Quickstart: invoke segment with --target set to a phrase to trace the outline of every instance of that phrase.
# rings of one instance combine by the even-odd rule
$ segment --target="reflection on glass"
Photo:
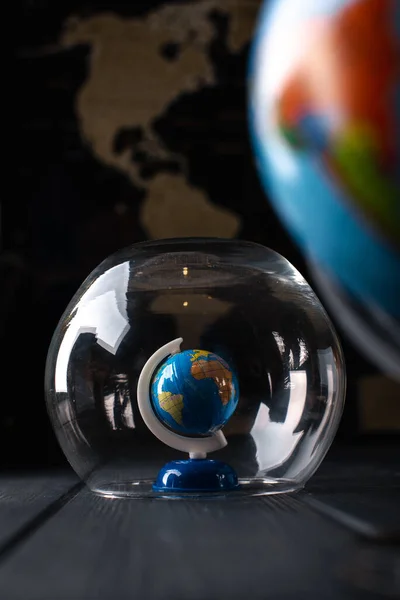
[[[105,413],[112,429],[134,428],[135,427],[132,409],[128,378],[126,374],[117,374],[112,377],[105,391],[104,399]]]
[[[123,263],[110,270],[107,275],[101,276],[96,280],[77,304],[76,308],[69,322],[58,353],[56,369],[56,388],[61,391],[67,391],[67,373],[69,357],[76,341],[82,333],[93,333],[96,337],[97,343],[114,355],[117,351],[120,343],[124,337],[129,327],[126,311],[126,300],[125,296],[129,274],[129,263]],[[115,287],[111,287],[114,281]]]
[[[307,393],[307,375],[305,371],[290,372],[290,382],[287,414],[284,422],[274,422],[270,420],[269,409],[263,402],[260,406],[251,434],[256,444],[258,468],[260,473],[265,471],[273,467],[275,468],[281,465],[291,456],[305,431],[295,431],[303,414],[306,403]],[[281,390],[281,395],[285,394],[285,390]]]

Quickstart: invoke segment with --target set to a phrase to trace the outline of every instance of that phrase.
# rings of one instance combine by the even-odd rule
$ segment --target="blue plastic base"
[[[204,459],[189,459],[169,462],[161,469],[153,486],[153,490],[159,492],[212,492],[229,491],[239,489],[239,485],[236,473],[229,465],[218,460]]]

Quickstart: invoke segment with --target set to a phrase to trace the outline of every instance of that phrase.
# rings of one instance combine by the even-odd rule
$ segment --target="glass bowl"
[[[137,399],[138,382],[145,365],[159,349],[173,340],[182,338],[181,350],[200,349],[214,353],[228,363],[235,372],[240,390],[236,410],[221,430],[227,444],[207,456],[227,463],[238,474],[239,486],[235,491],[217,490],[210,495],[230,497],[288,492],[302,488],[321,463],[334,438],[342,412],[345,393],[345,367],[341,346],[332,324],[318,298],[299,272],[283,257],[270,249],[250,242],[214,239],[171,239],[135,244],[107,258],[85,280],[67,307],[54,334],[48,353],[45,382],[48,413],[60,445],[72,467],[93,492],[112,497],[202,497],[202,493],[184,494],[167,494],[152,488],[158,473],[167,460],[188,459],[187,454],[160,441],[147,425]]]

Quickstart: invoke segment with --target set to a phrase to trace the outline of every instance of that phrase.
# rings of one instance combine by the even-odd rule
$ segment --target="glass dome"
[[[161,349],[173,342],[183,351],[198,349],[214,355],[233,370],[239,386],[236,409],[217,434],[226,440],[226,444],[216,445],[207,457],[228,463],[237,474],[239,485],[232,493],[222,490],[215,494],[238,496],[292,491],[303,487],[322,461],[335,435],[343,407],[345,391],[345,366],[338,337],[322,305],[304,278],[287,260],[272,250],[249,242],[212,239],[177,239],[136,244],[109,257],[90,274],[69,304],[54,334],[48,354],[46,373],[47,407],[57,438],[72,467],[94,492],[114,497],[152,497],[166,495],[152,486],[166,460],[186,459],[186,440],[174,446],[155,433],[140,402],[140,385],[146,397],[151,381],[143,381],[145,371],[160,358]],[[209,442],[210,437],[204,435],[197,438],[200,447]],[[189,452],[193,441],[188,434]]]

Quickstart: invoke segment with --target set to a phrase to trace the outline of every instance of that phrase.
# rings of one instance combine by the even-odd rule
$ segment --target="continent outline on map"
[[[102,162],[125,173],[134,184],[145,190],[145,197],[141,206],[140,220],[151,238],[207,235],[221,237],[233,237],[239,232],[240,218],[229,209],[213,204],[202,189],[192,186],[188,179],[188,166],[184,156],[173,153],[166,147],[153,129],[153,121],[164,113],[172,102],[183,93],[191,93],[217,83],[213,65],[207,53],[215,32],[209,13],[215,10],[225,12],[229,17],[228,45],[232,53],[239,52],[251,37],[256,11],[246,13],[237,2],[226,0],[205,0],[200,2],[165,6],[150,13],[143,18],[123,18],[111,13],[100,13],[88,18],[70,18],[60,39],[61,46],[68,48],[85,43],[91,48],[88,77],[76,96],[76,110],[82,138],[88,143],[95,157]],[[160,172],[150,178],[143,178],[140,166],[132,159],[129,151],[115,152],[115,140],[119,132],[128,128],[138,128],[144,133],[138,150],[170,165],[169,172]],[[167,44],[177,44],[180,49],[173,60],[163,57],[161,50]],[[136,57],[146,54],[146,63]]]

